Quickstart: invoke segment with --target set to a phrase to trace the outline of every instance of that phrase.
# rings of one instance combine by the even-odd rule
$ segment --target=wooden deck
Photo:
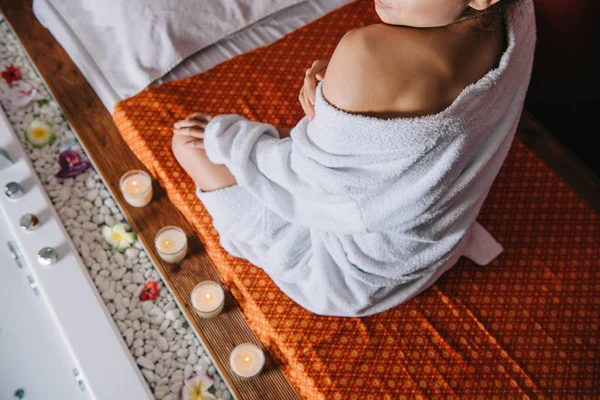
[[[240,380],[231,373],[228,361],[229,355],[234,346],[243,342],[259,343],[239,310],[231,294],[227,292],[225,312],[217,318],[206,321],[197,317],[190,306],[189,295],[195,283],[205,279],[220,280],[212,263],[204,251],[201,243],[187,221],[169,201],[162,188],[155,186],[154,199],[147,207],[140,209],[130,207],[123,199],[118,188],[119,178],[126,170],[144,168],[124,142],[111,117],[74,63],[43,26],[35,19],[31,7],[31,0],[0,0],[0,8],[20,40],[75,131],[85,149],[145,247],[167,285],[210,354],[233,394],[240,399],[275,400],[298,399],[299,397],[271,357],[267,357],[266,370],[258,377],[251,380]],[[597,177],[554,139],[529,113],[524,112],[518,136],[568,182],[587,202],[600,212],[600,182]],[[190,240],[190,254],[180,265],[175,266],[161,262],[154,249],[153,240],[155,234],[163,225],[178,225],[186,231]],[[174,292],[173,287],[181,288]]]
[[[226,290],[225,311],[217,318],[207,320],[197,317],[191,306],[189,298],[195,284],[204,280],[221,281],[198,238],[187,221],[170,202],[162,189],[155,184],[153,202],[141,209],[130,207],[122,198],[118,185],[121,174],[132,169],[145,169],[141,163],[125,144],[110,115],[84,77],[69,57],[51,35],[36,19],[31,9],[31,0],[0,0],[0,9],[25,48],[74,130],[94,165],[147,250],[150,257],[210,355],[232,393],[237,399],[272,400],[300,399],[298,395],[271,357],[267,355],[266,367],[259,376],[250,380],[243,380],[234,375],[229,368],[229,355],[236,345],[246,342],[260,343],[245,321],[231,294]],[[164,225],[176,225],[185,230],[188,236],[190,250],[185,260],[178,265],[167,264],[160,260],[153,246],[155,233]]]

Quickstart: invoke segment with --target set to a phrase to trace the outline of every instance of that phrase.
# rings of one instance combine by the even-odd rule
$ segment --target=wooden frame
[[[189,296],[195,283],[205,279],[220,281],[216,270],[190,225],[169,201],[163,189],[156,186],[154,200],[147,207],[140,209],[130,207],[123,199],[118,188],[119,177],[126,171],[132,169],[144,169],[143,165],[129,149],[119,133],[110,115],[74,63],[44,27],[36,20],[31,7],[31,0],[0,0],[0,8],[59,104],[95,166],[148,251],[149,255],[189,321],[209,352],[217,368],[235,396],[240,399],[275,400],[299,399],[298,395],[277,366],[274,360],[268,355],[265,371],[254,380],[240,380],[230,372],[228,360],[230,352],[240,342],[259,343],[243,317],[230,293],[226,294],[226,309],[220,317],[209,321],[198,318],[191,307]],[[519,137],[563,178],[596,210],[600,212],[600,180],[567,150],[542,126],[529,113],[524,112],[518,133]],[[178,225],[186,231],[190,240],[190,254],[178,267],[163,263],[154,250],[153,239],[156,232],[164,225]],[[180,288],[179,293],[172,290],[174,285]]]

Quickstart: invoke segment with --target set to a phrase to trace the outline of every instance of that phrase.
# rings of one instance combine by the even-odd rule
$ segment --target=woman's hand
[[[311,68],[307,69],[306,72],[303,86],[300,92],[299,99],[305,114],[312,120],[315,114],[314,107],[316,96],[316,91],[317,81],[322,81],[325,76],[326,69],[329,63],[329,60],[315,60],[312,65]]]
[[[174,134],[178,136],[184,136],[189,140],[184,143],[184,147],[196,148],[200,148],[204,149],[204,134],[207,124],[212,120],[213,116],[201,112],[197,112],[190,115],[185,119],[177,122],[174,125]]]

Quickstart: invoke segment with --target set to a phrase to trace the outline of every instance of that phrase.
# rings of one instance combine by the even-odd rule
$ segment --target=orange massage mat
[[[597,398],[600,394],[600,268],[600,216],[517,138],[482,210],[479,220],[503,245],[506,251],[490,265],[482,268],[463,258],[432,287],[408,302],[379,315],[362,318],[319,317],[306,311],[286,297],[260,268],[226,253],[219,245],[219,236],[210,223],[212,219],[196,196],[193,182],[178,165],[170,149],[173,123],[198,110],[214,114],[233,113],[279,126],[292,126],[304,115],[297,99],[305,71],[314,59],[328,59],[342,35],[353,28],[377,22],[372,0],[360,0],[335,11],[267,46],[235,58],[197,76],[151,88],[118,104],[114,113],[117,126],[131,149],[166,190],[172,202],[193,224],[218,272],[235,297],[250,327],[275,359],[302,398],[336,400],[469,397],[494,398]]]

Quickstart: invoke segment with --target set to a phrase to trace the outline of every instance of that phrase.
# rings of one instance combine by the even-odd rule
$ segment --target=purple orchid
[[[92,166],[90,162],[86,160],[83,160],[78,152],[70,149],[62,151],[59,155],[58,162],[61,168],[59,172],[55,175],[57,179],[62,179],[71,178],[81,174],[91,168]]]

